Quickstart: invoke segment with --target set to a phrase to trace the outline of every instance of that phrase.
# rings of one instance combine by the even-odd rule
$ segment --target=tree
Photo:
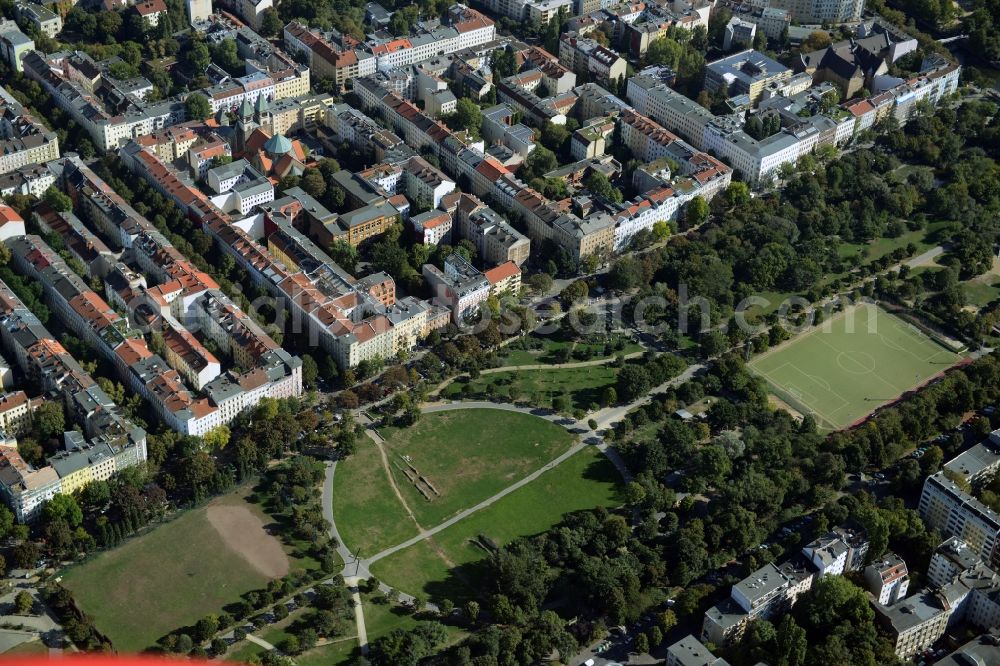
[[[353,274],[356,270],[356,266],[359,256],[357,249],[348,242],[344,240],[334,240],[329,249],[329,254],[339,266],[349,273]]]
[[[492,53],[490,62],[493,72],[501,77],[511,76],[517,72],[517,66],[515,57],[512,51],[505,48],[501,48],[496,50]]]
[[[6,506],[0,505],[0,538],[7,537],[12,531],[15,521],[14,515]],[[0,574],[2,574],[2,567],[0,567]]]
[[[633,481],[626,486],[626,504],[630,506],[636,506],[642,503],[646,498],[646,492],[643,486],[639,482]]]
[[[326,183],[322,174],[318,169],[307,169],[300,181],[299,186],[307,193],[317,199],[321,199],[326,191]]]
[[[585,186],[594,194],[605,198],[615,203],[621,203],[623,199],[621,191],[612,185],[607,177],[601,172],[595,171],[585,180]]]
[[[113,40],[122,28],[123,22],[121,15],[115,11],[101,11],[96,18],[96,32],[104,36],[104,41]]]
[[[291,655],[296,655],[302,652],[298,638],[294,635],[290,635],[281,642],[278,647],[283,653]]]
[[[785,614],[778,626],[775,638],[775,666],[801,666],[806,663],[806,654],[809,647],[805,630],[796,623],[791,614]]]
[[[527,181],[534,177],[540,177],[558,167],[558,162],[554,153],[547,148],[536,144],[535,150],[533,150],[525,161],[524,166],[525,170],[524,177]]]
[[[622,290],[627,290],[640,286],[643,282],[644,278],[642,265],[639,259],[633,256],[624,256],[613,263],[609,271],[608,276],[609,284],[613,289]]]
[[[479,137],[483,119],[480,108],[471,99],[463,97],[458,100],[455,112],[445,119],[448,125],[455,130],[467,130],[475,137]]]
[[[660,241],[666,240],[670,236],[671,230],[670,224],[664,220],[660,220],[655,222],[652,228],[653,235]]]
[[[468,617],[471,623],[475,623],[478,619],[480,611],[480,606],[478,602],[474,600],[471,600],[466,603],[465,608],[465,612]]]
[[[212,113],[210,105],[207,98],[203,95],[199,93],[191,93],[185,100],[185,110],[189,118],[196,120],[204,120],[210,117]]]
[[[211,56],[207,46],[202,40],[195,40],[189,47],[185,55],[186,62],[191,70],[198,74],[202,74],[211,62]]]
[[[219,450],[224,449],[230,440],[231,432],[227,425],[219,425],[205,433],[202,438],[203,446],[208,450]]]
[[[24,541],[13,548],[11,552],[13,563],[16,568],[25,569],[30,569],[35,567],[40,555],[38,547],[34,542],[28,541]]]
[[[262,14],[261,18],[260,33],[265,36],[270,37],[278,35],[282,30],[284,25],[277,11],[273,8],[267,8]]]
[[[73,203],[70,197],[54,187],[50,186],[44,193],[43,200],[56,211],[65,212],[71,211],[73,207]]]
[[[651,388],[649,373],[645,367],[635,364],[628,364],[619,371],[617,382],[617,393],[624,401],[630,401],[645,394]]]
[[[684,218],[686,223],[689,228],[698,226],[702,224],[707,220],[709,213],[709,206],[703,197],[699,195],[691,199],[686,206],[684,212]]]
[[[301,355],[302,365],[302,379],[303,383],[306,388],[313,388],[316,384],[319,374],[319,370],[318,365],[312,355],[305,353]]]
[[[668,36],[653,40],[649,45],[645,57],[645,63],[653,65],[663,65],[675,71],[679,69],[681,60],[685,50],[683,45]]]
[[[194,638],[200,642],[209,640],[219,629],[218,619],[215,616],[209,615],[198,620],[195,626],[195,633]]]
[[[46,523],[51,523],[58,520],[62,520],[71,527],[75,527],[81,524],[83,519],[83,513],[74,496],[60,493],[54,496],[44,505],[42,513],[43,519]]]
[[[831,45],[832,39],[827,31],[814,31],[801,43],[801,51],[804,53],[824,49]]]
[[[546,293],[551,289],[553,282],[552,276],[545,272],[541,273],[536,273],[530,276],[527,281],[530,288],[537,293]]]
[[[648,652],[650,647],[648,639],[644,633],[636,635],[633,646],[632,651],[638,654],[644,654]]]
[[[569,285],[561,292],[560,297],[570,304],[577,303],[586,299],[589,293],[589,288],[587,284],[584,280],[578,280],[573,282]]]
[[[20,590],[14,598],[15,613],[19,615],[29,615],[34,605],[34,599],[30,593],[24,590]]]

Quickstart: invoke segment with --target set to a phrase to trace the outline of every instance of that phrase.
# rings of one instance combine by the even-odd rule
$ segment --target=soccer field
[[[803,413],[812,414],[822,429],[838,429],[850,425],[961,360],[961,356],[948,350],[911,325],[871,304],[863,304],[838,314],[817,327],[751,360],[749,367],[768,381],[776,395]]]

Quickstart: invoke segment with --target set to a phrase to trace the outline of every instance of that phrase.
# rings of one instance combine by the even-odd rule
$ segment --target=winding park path
[[[704,370],[705,365],[696,364],[687,367],[683,372],[628,404],[605,408],[592,413],[583,421],[555,413],[550,410],[489,401],[457,401],[427,403],[420,408],[424,414],[471,409],[493,409],[529,414],[561,426],[578,436],[576,443],[556,458],[492,496],[458,513],[435,527],[425,528],[419,524],[393,481],[393,489],[407,513],[420,530],[417,535],[396,545],[364,558],[359,557],[346,546],[336,524],[333,508],[333,486],[337,463],[333,460],[326,465],[322,502],[324,516],[330,524],[330,535],[337,545],[337,551],[345,563],[342,575],[352,595],[359,643],[363,654],[368,653],[368,642],[359,584],[370,577],[370,566],[376,562],[427,539],[493,504],[537,479],[543,474],[561,464],[588,446],[595,446],[614,465],[625,482],[631,481],[632,476],[624,460],[615,448],[609,446],[600,433],[624,419],[632,409],[650,402],[654,396],[687,381]],[[383,447],[384,441],[366,415],[359,411],[357,415],[358,421],[366,426],[366,433],[379,450],[383,465],[388,473],[388,460]],[[496,372],[523,369],[548,369],[556,366],[542,365],[538,366],[516,366],[492,369]],[[612,362],[612,358],[562,365],[584,367]],[[412,603],[414,597],[399,592],[400,601]],[[379,589],[384,592],[392,590],[385,583],[379,583]],[[597,427],[592,429],[587,420],[595,421]]]

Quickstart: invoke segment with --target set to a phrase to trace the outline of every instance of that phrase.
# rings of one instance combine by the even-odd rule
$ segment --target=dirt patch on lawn
[[[219,503],[207,506],[207,517],[209,522],[219,534],[225,544],[241,556],[254,568],[262,574],[271,578],[280,578],[289,572],[289,560],[280,542],[266,531],[262,519],[244,506]]]

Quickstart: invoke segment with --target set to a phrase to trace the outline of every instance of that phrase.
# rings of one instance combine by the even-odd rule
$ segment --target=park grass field
[[[34,640],[21,643],[2,653],[5,658],[24,657],[47,657],[49,654],[49,648],[40,640]]]
[[[537,479],[493,504],[427,539],[375,563],[371,572],[385,583],[411,593],[423,594],[433,599],[448,598],[457,603],[477,597],[481,586],[482,570],[474,564],[486,557],[486,551],[472,541],[483,535],[500,546],[522,536],[540,533],[560,521],[566,513],[601,506],[615,506],[621,503],[622,482],[613,465],[596,449],[587,447]]]
[[[398,488],[421,525],[429,528],[444,521],[456,513],[484,500],[551,461],[570,447],[575,438],[561,426],[528,414],[494,409],[448,411],[426,414],[410,428],[382,428],[380,432],[384,438],[391,470]],[[405,471],[412,473],[414,468],[429,482],[437,494],[421,483],[431,500],[426,499]]]
[[[62,584],[71,590],[83,610],[94,617],[97,628],[108,635],[119,652],[137,652],[153,645],[162,636],[175,629],[192,624],[206,615],[221,612],[224,606],[238,600],[245,592],[265,586],[271,577],[264,572],[281,573],[275,568],[275,547],[282,548],[287,556],[283,569],[302,567],[302,563],[288,557],[290,551],[264,530],[264,525],[272,522],[268,515],[245,499],[246,491],[240,490],[215,500],[207,505],[190,511],[113,550],[98,555],[79,565],[71,567],[62,574]],[[239,520],[234,524],[243,537],[236,541],[220,532],[220,517]],[[267,554],[266,561],[255,560],[258,548]]]
[[[777,395],[804,414],[812,414],[821,428],[829,430],[843,428],[863,418],[879,407],[894,400],[908,390],[921,384],[959,361],[961,357],[937,343],[911,325],[871,304],[863,304],[834,316],[826,322],[780,346],[753,359],[748,366],[768,381]]]
[[[490,395],[491,389],[505,400],[525,400],[538,407],[551,408],[554,398],[561,395],[567,395],[572,409],[587,409],[591,406],[600,403],[602,394],[607,387],[616,385],[617,369],[610,365],[606,365],[572,368],[560,368],[503,372],[485,374],[474,380],[462,380],[454,382],[442,391],[442,397],[453,398]]]
[[[295,663],[299,666],[328,666],[348,663],[355,656],[360,654],[356,636],[348,639],[340,639],[322,646],[311,649],[295,657]]]
[[[356,451],[346,459],[337,463],[333,488],[333,510],[338,530],[346,545],[354,553],[365,557],[415,536],[419,531],[393,492],[376,445],[365,435],[359,439]]]
[[[531,339],[540,341],[541,345],[540,349],[530,350],[511,348],[502,348],[499,354],[502,366],[510,366],[559,363],[556,354],[559,350],[568,349],[572,352],[586,352],[590,355],[584,360],[594,360],[604,358],[611,358],[618,354],[627,355],[636,352],[643,351],[643,347],[630,339],[625,339],[623,348],[608,355],[604,354],[606,346],[604,343],[592,343],[557,340],[550,336],[531,336]],[[582,360],[573,356],[569,362]]]

